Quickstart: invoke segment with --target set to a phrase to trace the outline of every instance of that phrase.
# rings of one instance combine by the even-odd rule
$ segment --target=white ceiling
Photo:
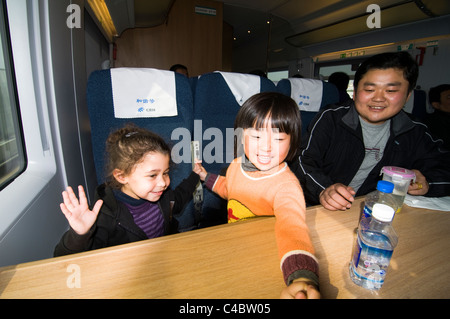
[[[216,0],[224,3],[224,20],[233,26],[237,37],[244,35],[249,29],[254,29],[267,32],[267,28],[263,27],[265,22],[270,16],[274,17],[276,23],[284,28],[284,32],[291,32],[290,34],[286,33],[285,38],[329,26],[339,24],[339,28],[346,34],[336,34],[336,37],[354,34],[367,31],[365,21],[371,12],[367,13],[368,5],[376,3],[381,9],[381,18],[386,27],[432,17],[426,13],[437,16],[450,14],[450,1],[446,0],[358,0]],[[313,35],[319,41],[327,40],[326,34],[317,33]],[[358,17],[365,22],[357,24],[350,22],[345,25],[341,22],[352,21]],[[328,38],[332,36],[330,30],[323,30],[323,33],[328,33]],[[301,47],[300,41],[296,41],[300,43],[290,43]],[[422,4],[426,7],[423,10],[419,8]],[[278,27],[274,24],[273,28]]]
[[[252,52],[268,52],[268,57],[271,61],[282,60],[290,60],[299,55],[299,51],[318,44],[355,35],[370,34],[373,29],[368,28],[366,21],[371,12],[367,12],[367,8],[371,3],[380,6],[381,27],[386,29],[416,21],[435,18],[443,15],[450,16],[450,0],[296,0],[214,0],[224,3],[223,16],[224,21],[233,27],[233,32],[236,39],[233,43],[234,55],[240,57],[244,51],[248,56]],[[151,27],[164,23],[174,2],[184,0],[105,0],[119,33],[127,28],[140,27]],[[273,23],[267,24],[269,18]]]
[[[272,18],[271,33],[274,38],[290,38],[289,44],[300,47],[307,42],[311,42],[311,38],[300,37],[296,39],[296,35],[323,28],[323,30],[314,33],[313,38],[317,41],[325,41],[329,38],[335,38],[367,31],[365,20],[371,12],[367,13],[367,9],[370,4],[377,4],[381,9],[381,19],[385,26],[390,26],[442,15],[450,14],[450,0],[445,0],[305,0],[214,0],[224,3],[224,21],[232,26],[237,40],[236,45],[240,45],[240,40],[249,41],[246,31],[251,30],[253,37],[268,37],[267,19]],[[124,29],[132,27],[149,27],[164,23],[170,9],[175,1],[184,1],[178,0],[105,0],[118,30],[120,34]],[[337,24],[339,27],[325,29],[324,27]],[[358,16],[363,23],[353,23]],[[340,29],[340,33],[333,34],[336,29]]]

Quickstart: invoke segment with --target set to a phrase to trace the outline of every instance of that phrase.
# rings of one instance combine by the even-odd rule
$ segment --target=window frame
[[[15,136],[19,143],[17,143],[19,156],[21,156],[21,161],[19,170],[10,176],[7,180],[0,184],[0,191],[12,182],[27,169],[28,164],[28,160],[25,142],[24,139],[24,134],[21,113],[18,97],[14,65],[14,62],[12,56],[12,49],[9,29],[8,16],[6,10],[6,4],[5,0],[0,1],[0,16],[3,20],[0,23],[0,36],[6,75],[8,93],[13,119],[15,121],[14,126]]]
[[[24,171],[0,191],[0,203],[2,203],[2,210],[0,214],[0,242],[19,222],[25,214],[34,214],[35,205],[40,205],[40,197],[48,187],[50,182],[57,174],[56,158],[52,139],[49,110],[53,102],[52,98],[48,100],[45,76],[46,61],[42,50],[48,50],[49,44],[41,39],[40,30],[39,3],[35,1],[29,2],[25,0],[0,0],[6,3],[6,10],[8,21],[11,47],[18,101],[21,113],[23,136],[28,162]]]

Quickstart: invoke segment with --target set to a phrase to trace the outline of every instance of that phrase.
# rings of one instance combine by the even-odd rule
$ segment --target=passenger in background
[[[425,125],[411,120],[402,109],[416,83],[418,75],[418,66],[408,52],[396,52],[376,55],[364,61],[355,74],[354,85],[354,100],[351,104],[331,107],[318,114],[307,137],[301,147],[299,161],[295,161],[292,168],[299,179],[303,187],[307,203],[312,205],[321,203],[328,210],[344,210],[350,207],[356,196],[364,195],[376,189],[382,167],[390,165],[414,170],[416,175],[416,183],[410,185],[408,193],[412,195],[423,195],[433,197],[446,196],[450,194],[450,153],[439,148],[442,143],[432,139]]]
[[[426,122],[431,132],[435,137],[444,140],[444,147],[450,150],[450,84],[443,84],[438,86],[434,87],[429,90],[429,101],[434,109],[433,113],[427,115]]]
[[[351,100],[351,97],[348,95],[347,90],[350,78],[346,73],[342,72],[336,72],[332,74],[328,77],[328,82],[333,84],[337,87],[339,94],[339,103],[343,103],[347,101]]]
[[[172,65],[169,70],[175,72],[182,74],[189,78],[188,68],[185,66],[181,64],[174,64],[176,65]]]
[[[277,92],[267,92],[254,95],[247,100],[240,109],[235,120],[235,130],[237,134],[238,149],[237,156],[228,167],[225,177],[207,173],[204,169],[197,171],[207,187],[228,201],[228,222],[234,222],[258,216],[276,216],[275,232],[284,280],[287,286],[282,292],[281,298],[319,298],[318,264],[305,220],[306,208],[302,190],[298,180],[290,170],[285,160],[292,160],[296,155],[301,132],[301,123],[299,110],[296,104],[291,98]]]
[[[95,197],[95,204],[91,210],[88,206],[86,195],[82,186],[78,187],[79,200],[69,186],[63,193],[63,202],[60,206],[70,225],[70,229],[65,233],[55,249],[54,256],[64,255],[122,244],[161,236],[177,232],[177,225],[175,217],[191,199],[196,186],[199,180],[199,176],[193,172],[174,190],[168,189],[170,182],[169,173],[170,149],[162,138],[150,131],[133,126],[127,126],[112,133],[107,140],[108,166],[108,172],[107,182],[97,187]]]

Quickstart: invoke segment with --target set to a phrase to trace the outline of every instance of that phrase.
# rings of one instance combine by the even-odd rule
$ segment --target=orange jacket
[[[244,171],[241,164],[242,158],[237,158],[228,167],[226,177],[213,175],[207,178],[206,185],[223,198],[228,200],[228,221],[232,222],[257,216],[276,216],[275,233],[281,262],[281,266],[286,284],[290,284],[295,278],[306,277],[318,285],[318,264],[314,254],[314,250],[305,220],[306,207],[302,189],[297,178],[285,163],[280,164],[278,172],[268,174],[262,171]]]

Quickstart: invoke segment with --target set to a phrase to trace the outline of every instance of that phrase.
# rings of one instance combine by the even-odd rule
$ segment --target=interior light
[[[110,41],[112,41],[114,37],[118,36],[117,32],[111,17],[108,9],[104,0],[87,0],[88,3],[95,15],[97,19],[108,36]]]

